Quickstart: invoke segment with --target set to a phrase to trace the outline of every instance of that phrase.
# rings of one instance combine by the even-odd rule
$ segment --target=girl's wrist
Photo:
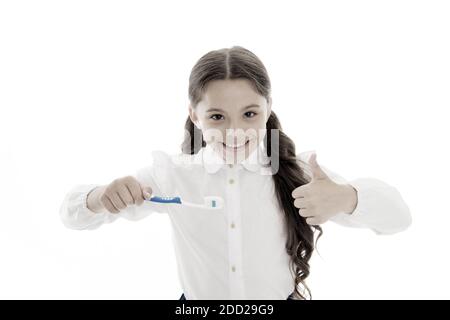
[[[94,188],[88,193],[86,200],[86,205],[89,210],[96,213],[100,213],[105,211],[105,209],[103,205],[100,200],[100,197],[103,193],[105,186],[98,186]]]
[[[352,185],[348,184],[344,185],[347,191],[346,192],[346,197],[344,212],[350,215],[353,213],[357,206],[358,200],[358,196],[357,191]]]

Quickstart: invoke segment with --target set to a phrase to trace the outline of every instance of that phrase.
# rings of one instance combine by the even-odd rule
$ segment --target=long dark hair
[[[319,232],[317,239],[321,236],[323,232],[320,226],[312,226],[307,224],[305,218],[300,215],[298,209],[293,205],[292,191],[296,188],[309,182],[305,176],[296,158],[295,144],[283,131],[280,123],[275,113],[272,110],[266,125],[266,135],[264,141],[268,156],[272,158],[279,157],[279,166],[273,177],[277,200],[284,212],[287,235],[286,250],[290,257],[290,268],[295,276],[295,286],[294,297],[301,299],[306,299],[306,292],[311,299],[311,292],[305,282],[310,273],[309,261],[315,248],[314,237],[315,230]],[[189,80],[189,100],[193,109],[201,99],[206,84],[211,80],[246,79],[252,83],[257,92],[269,101],[271,93],[271,84],[266,68],[258,57],[250,51],[240,46],[234,46],[230,48],[225,48],[208,52],[199,59],[192,69]],[[206,145],[201,132],[194,124],[188,115],[185,125],[185,136],[181,147],[184,154],[195,154]],[[271,135],[272,129],[277,129],[279,133],[278,148],[271,148]],[[299,284],[305,290],[299,291]]]

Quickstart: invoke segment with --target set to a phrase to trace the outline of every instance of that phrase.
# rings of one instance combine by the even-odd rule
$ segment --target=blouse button
[[[233,164],[228,164],[229,168],[233,168]]]
[[[233,265],[231,269],[232,269],[233,272],[237,271],[236,270],[235,266]]]
[[[234,179],[229,179],[229,183],[232,184],[234,183]]]
[[[231,224],[231,228],[235,228],[235,225],[233,221]]]

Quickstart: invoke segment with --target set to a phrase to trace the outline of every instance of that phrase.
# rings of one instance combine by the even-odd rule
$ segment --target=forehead
[[[246,79],[228,79],[226,80],[216,80],[210,81],[207,85],[200,103],[207,107],[215,107],[224,109],[227,108],[240,108],[253,103],[263,106],[266,100],[263,96],[256,92],[251,82]]]

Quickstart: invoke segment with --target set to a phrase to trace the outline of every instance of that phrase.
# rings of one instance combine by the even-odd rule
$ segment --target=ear
[[[190,103],[188,108],[189,110],[189,116],[191,120],[194,124],[196,127],[200,129],[200,127],[197,116],[195,110],[193,110],[192,106]]]

